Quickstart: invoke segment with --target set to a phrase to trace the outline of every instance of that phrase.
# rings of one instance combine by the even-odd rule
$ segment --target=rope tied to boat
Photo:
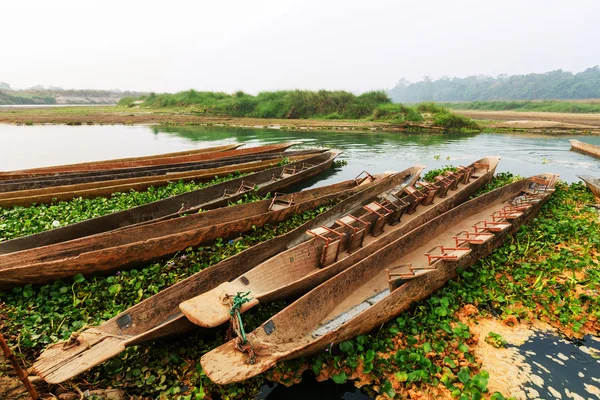
[[[240,311],[241,307],[252,299],[249,292],[243,293],[238,291],[234,296],[226,295],[222,301],[229,306],[230,324],[228,335],[229,337],[233,337],[234,332],[237,337],[235,345],[237,350],[245,354],[249,355],[247,362],[253,365],[256,361],[256,356],[253,345],[249,341],[246,336]]]

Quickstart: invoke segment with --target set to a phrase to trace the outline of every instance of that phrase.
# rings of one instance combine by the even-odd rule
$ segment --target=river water
[[[568,139],[574,138],[600,146],[600,137],[566,137],[514,134],[411,134],[291,131],[260,129],[201,127],[118,126],[58,126],[50,125],[28,126],[0,125],[0,171],[114,158],[128,157],[163,153],[233,143],[245,143],[250,146],[287,141],[299,142],[298,148],[321,146],[343,150],[341,158],[349,163],[342,169],[328,171],[294,189],[300,189],[352,178],[364,170],[374,174],[389,170],[401,170],[415,164],[422,164],[434,169],[449,164],[468,164],[484,156],[495,155],[503,157],[497,172],[507,171],[525,176],[547,172],[560,174],[562,179],[568,182],[576,181],[578,173],[600,176],[600,162],[594,158],[570,151]],[[600,361],[591,357],[586,358],[584,365],[577,344],[562,341],[559,347],[554,337],[543,337],[525,345],[522,351],[526,354],[532,354],[530,347],[536,347],[540,356],[530,360],[540,366],[536,372],[540,374],[546,372],[557,379],[535,388],[542,398],[578,393],[584,398],[594,394],[593,388],[600,386],[595,377],[600,377]],[[309,396],[315,399],[336,398],[359,400],[369,398],[349,386],[338,387],[330,382],[316,385],[314,381],[306,380],[303,384],[288,389],[278,386],[265,386],[259,398],[264,399],[304,398]],[[569,360],[563,360],[565,365],[558,365],[555,361],[560,354],[568,354]],[[600,352],[599,343],[592,341],[591,347]]]
[[[287,141],[302,143],[295,147],[322,146],[343,150],[340,159],[348,160],[348,165],[341,170],[319,179],[319,184],[328,184],[335,181],[352,178],[364,170],[375,173],[391,170],[401,170],[418,163],[434,168],[449,164],[466,164],[488,155],[502,156],[502,160],[497,171],[508,171],[525,176],[547,172],[559,173],[562,179],[568,182],[577,180],[576,174],[588,174],[600,176],[600,162],[594,158],[571,151],[568,139],[573,138],[600,145],[600,137],[566,137],[514,134],[411,134],[331,132],[285,131],[270,129],[196,127],[124,126],[120,125],[68,126],[50,125],[28,126],[0,125],[0,170],[18,169],[104,159],[155,154],[232,143],[245,143],[250,146]]]

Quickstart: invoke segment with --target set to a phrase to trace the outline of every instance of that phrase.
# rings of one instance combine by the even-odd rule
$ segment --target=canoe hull
[[[600,199],[600,179],[587,175],[579,175],[581,176],[577,176],[584,181],[588,187],[596,197],[596,198]]]
[[[571,150],[575,151],[598,158],[600,158],[600,146],[598,146],[587,143],[582,142],[578,140],[573,139],[569,141],[571,145]]]

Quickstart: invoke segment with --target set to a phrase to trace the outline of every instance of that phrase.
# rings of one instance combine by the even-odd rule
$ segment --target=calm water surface
[[[600,145],[600,137],[563,137],[498,134],[450,135],[408,135],[384,133],[314,132],[301,131],[295,132],[265,129],[198,127],[116,126],[26,126],[0,125],[0,171],[104,159],[154,154],[233,143],[245,143],[250,146],[286,141],[301,142],[297,147],[324,146],[339,149],[344,152],[340,158],[348,161],[348,166],[332,175],[320,178],[319,184],[326,184],[343,179],[352,178],[363,170],[375,173],[391,170],[401,170],[417,163],[433,168],[448,164],[466,164],[488,155],[503,156],[497,171],[509,171],[526,176],[546,172],[560,173],[562,179],[569,182],[577,180],[576,175],[583,173],[600,176],[600,162],[594,158],[570,151],[568,139],[573,138]]]
[[[418,163],[434,168],[449,164],[466,164],[488,155],[502,156],[502,160],[497,171],[508,171],[525,176],[546,172],[559,173],[566,182],[577,181],[577,174],[600,175],[600,162],[594,158],[570,151],[568,139],[575,138],[600,146],[600,137],[563,137],[499,134],[447,135],[408,135],[383,133],[315,132],[302,131],[294,132],[266,129],[256,129],[201,127],[114,126],[26,126],[0,125],[0,171],[96,160],[156,154],[233,143],[245,143],[250,146],[287,141],[300,142],[296,148],[322,146],[343,150],[342,158],[349,164],[341,170],[330,171],[303,184],[297,189],[326,184],[354,177],[364,170],[375,173],[391,170],[401,170]],[[584,398],[593,397],[595,388],[600,386],[600,362],[588,354],[582,355],[577,343],[567,343],[552,336],[544,336],[527,343],[521,349],[535,368],[533,372],[545,376],[545,384],[534,388],[542,398],[552,398],[557,394],[566,396],[575,392]],[[259,398],[264,399],[312,398],[363,399],[367,397],[349,386],[339,386],[331,383],[317,384],[308,378],[303,384],[288,389],[280,386],[265,386]],[[559,353],[568,357],[561,366]],[[598,342],[592,342],[591,347],[598,348]]]

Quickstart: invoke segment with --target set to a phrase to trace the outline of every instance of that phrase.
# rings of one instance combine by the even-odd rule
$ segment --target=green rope
[[[242,342],[241,344],[246,344],[247,340],[243,325],[243,323],[240,311],[242,305],[248,302],[253,298],[249,297],[250,291],[245,293],[239,292],[234,296],[231,307],[229,311],[231,317],[236,318],[238,323],[239,329],[239,334],[241,338]]]

